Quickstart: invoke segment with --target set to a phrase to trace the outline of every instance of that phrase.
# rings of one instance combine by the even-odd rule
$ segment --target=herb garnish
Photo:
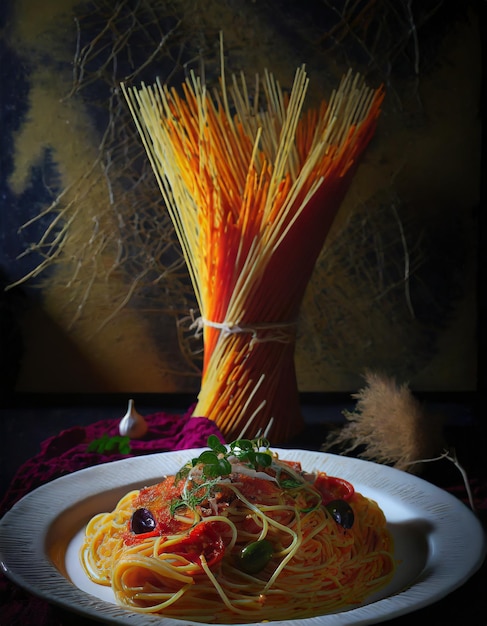
[[[269,449],[271,445],[266,438],[244,439],[237,440],[225,446],[216,435],[210,435],[207,440],[208,450],[203,451],[198,457],[194,458],[179,470],[176,476],[176,481],[185,480],[185,485],[180,498],[174,501],[170,506],[172,514],[183,505],[193,509],[209,497],[212,489],[220,479],[232,473],[232,463],[242,463],[248,467],[257,471],[270,466],[272,462],[272,454]],[[190,471],[197,466],[200,466],[202,481],[195,480]]]
[[[180,469],[175,478],[176,482],[185,481],[180,497],[174,500],[169,507],[172,515],[181,507],[187,507],[194,510],[198,506],[215,495],[215,488],[222,478],[229,476],[235,469],[234,465],[238,464],[257,471],[265,470],[273,464],[273,456],[270,450],[270,443],[266,438],[244,439],[237,440],[227,445],[222,444],[216,435],[210,435],[207,441],[208,449],[203,451],[198,457],[194,458]],[[295,491],[298,499],[302,487],[306,484],[300,476],[289,467],[274,463],[275,480],[281,487],[291,493]],[[311,492],[317,501],[307,507],[303,501],[300,506],[296,501],[299,510],[305,513],[310,512],[321,506],[321,495]]]
[[[210,450],[206,450],[198,457],[192,459],[191,464],[192,468],[202,463],[202,472],[205,477],[210,478],[221,477],[229,475],[232,470],[232,466],[231,461],[242,463],[255,470],[261,468],[265,468],[270,466],[272,462],[272,456],[269,450],[270,444],[268,440],[264,438],[248,439],[241,439],[230,443],[228,447],[220,442],[219,438],[215,435],[210,435],[207,440],[207,444]],[[266,448],[262,452],[261,448]]]
[[[96,452],[102,454],[108,452],[118,452],[122,454],[128,454],[131,452],[130,439],[128,436],[124,436],[118,435],[110,437],[105,433],[101,437],[91,441],[87,448],[87,452]]]

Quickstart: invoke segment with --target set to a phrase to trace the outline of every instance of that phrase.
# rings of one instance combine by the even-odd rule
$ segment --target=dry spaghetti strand
[[[183,85],[182,94],[162,84],[123,89],[183,249],[199,307],[203,329],[204,355],[201,389],[194,415],[203,415],[215,421],[226,438],[234,439],[252,414],[255,428],[264,428],[273,419],[271,435],[276,442],[285,441],[301,426],[294,361],[295,325],[303,294],[322,246],[357,165],[357,160],[373,136],[384,93],[367,87],[359,75],[348,72],[327,104],[302,114],[309,79],[303,66],[297,69],[290,95],[285,94],[271,72],[257,78],[252,105],[245,76],[233,77],[227,88],[223,66],[219,90],[210,93],[198,77],[191,73]]]

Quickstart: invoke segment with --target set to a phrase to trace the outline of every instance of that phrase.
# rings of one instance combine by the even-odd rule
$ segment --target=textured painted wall
[[[218,33],[224,31],[227,72],[243,70],[247,76],[269,69],[288,87],[298,66],[304,62],[310,75],[309,103],[327,98],[348,66],[361,71],[373,85],[385,83],[387,96],[377,132],[345,200],[309,286],[300,318],[296,362],[301,391],[347,391],[356,389],[366,368],[399,377],[419,390],[471,390],[476,383],[476,255],[480,173],[480,21],[471,3],[425,2],[419,8],[408,2],[360,2],[344,13],[339,2],[312,0],[280,3],[278,13],[268,1],[143,2],[82,2],[17,0],[1,10],[4,26],[1,44],[7,63],[2,63],[2,149],[0,233],[0,268],[3,285],[19,284],[2,295],[2,353],[10,355],[2,384],[20,391],[198,391],[201,344],[188,329],[194,298],[184,263],[156,185],[118,88],[120,80],[152,82],[156,76],[177,86],[190,68],[204,72],[209,85],[219,72]]]

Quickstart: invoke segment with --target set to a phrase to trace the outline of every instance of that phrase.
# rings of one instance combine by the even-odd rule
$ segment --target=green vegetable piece
[[[244,572],[250,574],[255,574],[261,571],[266,566],[273,556],[273,547],[272,543],[265,539],[263,539],[249,544],[242,549],[238,557],[238,567]]]

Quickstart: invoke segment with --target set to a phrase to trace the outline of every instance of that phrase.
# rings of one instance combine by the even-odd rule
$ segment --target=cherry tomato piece
[[[337,477],[329,476],[325,473],[318,473],[314,482],[314,485],[320,493],[322,497],[322,501],[324,506],[335,500],[342,500],[347,501],[351,499],[354,494],[354,489],[353,485],[344,479]]]
[[[200,522],[192,529],[187,537],[179,543],[171,547],[171,552],[183,556],[197,565],[201,566],[201,556],[203,555],[209,567],[211,567],[219,562],[222,558],[224,554],[225,548],[224,542],[221,536],[216,530],[213,523]]]

